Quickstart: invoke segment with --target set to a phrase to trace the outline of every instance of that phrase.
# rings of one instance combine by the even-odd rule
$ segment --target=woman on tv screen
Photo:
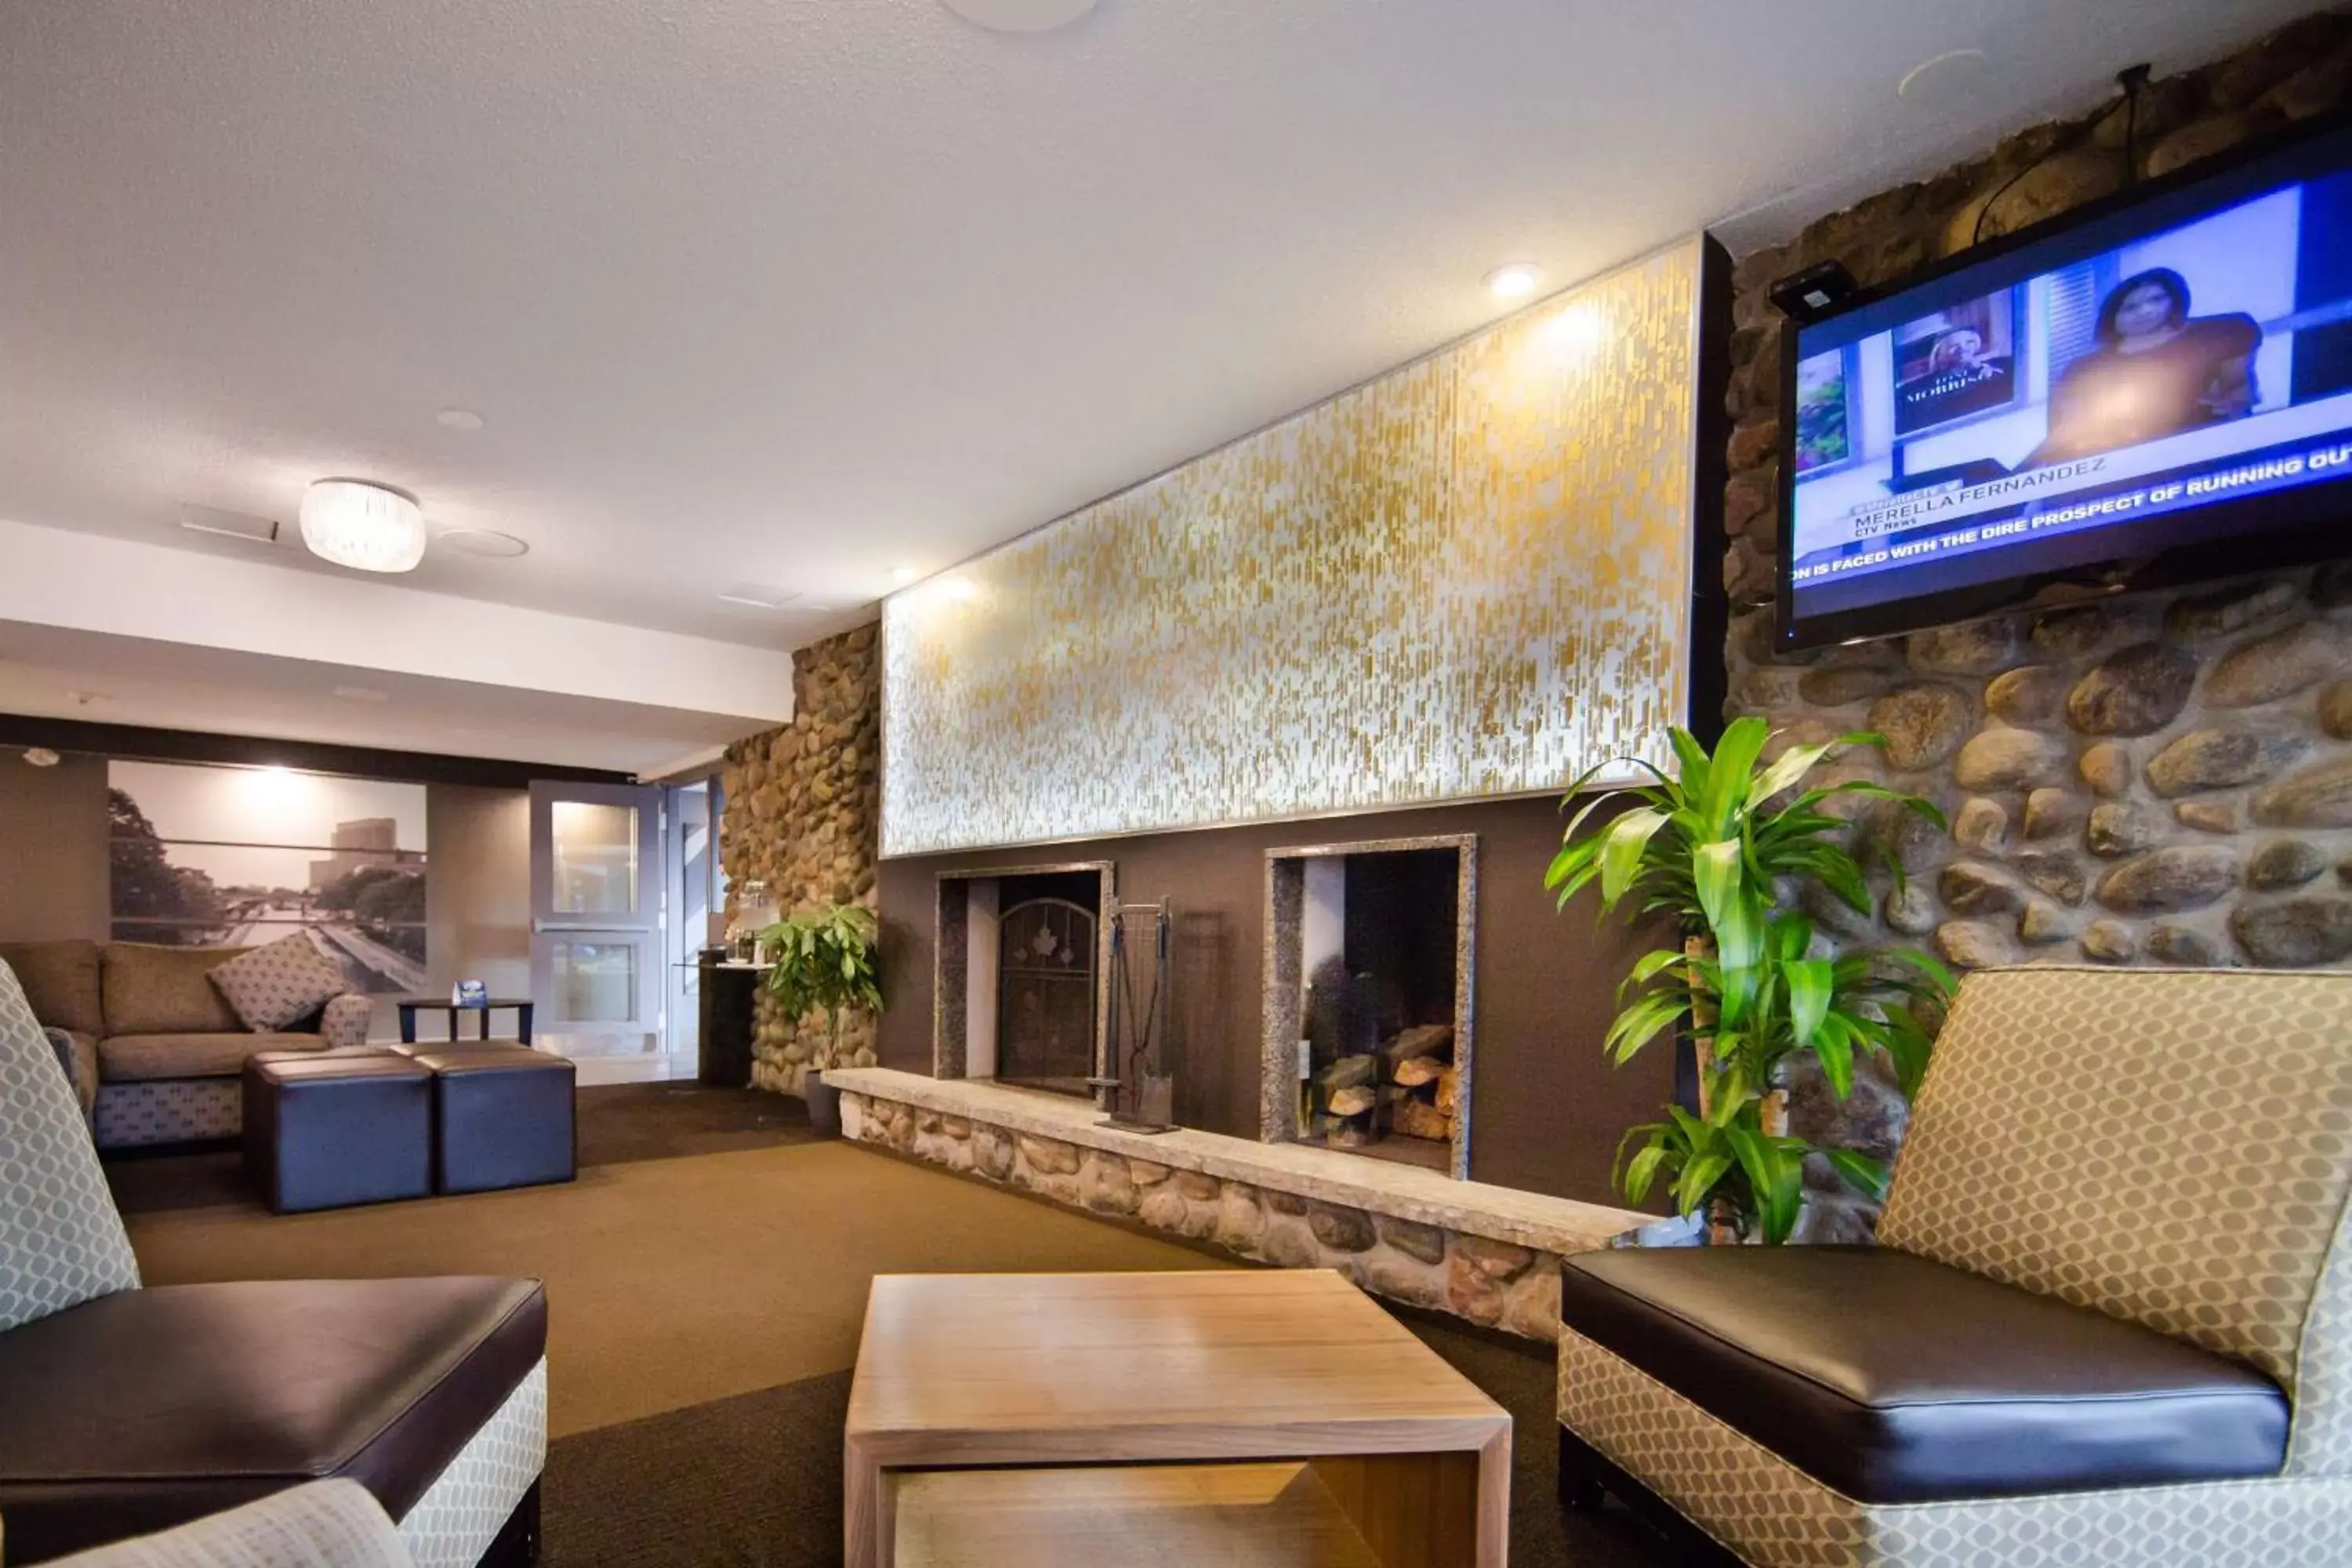
[[[2048,436],[2021,467],[2032,468],[2124,447],[2247,415],[2258,399],[2251,362],[2263,337],[2254,319],[2242,313],[2193,318],[2189,288],[2179,271],[2158,267],[2122,280],[2104,299],[2095,332],[2098,346],[2066,367],[2051,393]]]

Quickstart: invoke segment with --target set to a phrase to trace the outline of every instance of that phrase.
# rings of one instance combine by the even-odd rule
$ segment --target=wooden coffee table
[[[1339,1275],[1324,1269],[1126,1274],[880,1276],[874,1279],[850,1401],[845,1440],[845,1558],[849,1568],[1139,1563],[1225,1562],[1354,1568],[1505,1568],[1512,1425],[1507,1413]]]

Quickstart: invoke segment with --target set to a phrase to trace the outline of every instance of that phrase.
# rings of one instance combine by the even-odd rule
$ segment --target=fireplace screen
[[[1088,1094],[1087,1079],[1095,1071],[1097,913],[1061,897],[1042,897],[1018,903],[1002,912],[1000,926],[998,1009],[998,1079],[1076,1094]]]

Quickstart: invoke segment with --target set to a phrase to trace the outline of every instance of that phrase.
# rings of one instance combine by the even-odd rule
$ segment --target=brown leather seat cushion
[[[479,1277],[385,1280],[230,1283],[132,1289],[97,1299],[0,1336],[0,1506],[10,1563],[29,1563],[176,1524],[310,1479],[342,1475],[364,1483],[395,1519],[402,1518],[545,1353],[545,1303],[537,1281]]]
[[[2290,1411],[2281,1389],[2252,1369],[2154,1331],[1885,1247],[1729,1247],[1665,1250],[1624,1249],[1578,1255],[1564,1263],[1561,1321],[1843,1495],[1873,1504],[1954,1500],[2276,1475],[2284,1464]]]
[[[322,1035],[297,1033],[252,1033],[237,1032],[110,1036],[99,1043],[99,1058],[102,1081],[114,1082],[238,1076],[249,1057],[265,1052],[322,1052],[328,1044]]]

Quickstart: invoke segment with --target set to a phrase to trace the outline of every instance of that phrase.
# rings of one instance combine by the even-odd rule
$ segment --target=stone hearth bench
[[[1260,1142],[1190,1129],[1151,1136],[1099,1125],[1101,1114],[1089,1101],[977,1080],[939,1079],[887,1068],[828,1070],[825,1080],[841,1090],[844,1136],[1093,1212],[1135,1220],[1144,1226],[1282,1267],[1338,1268],[1370,1292],[1549,1342],[1558,1340],[1559,1257],[1600,1247],[1654,1215],[1446,1177],[1427,1169],[1306,1145]]]

